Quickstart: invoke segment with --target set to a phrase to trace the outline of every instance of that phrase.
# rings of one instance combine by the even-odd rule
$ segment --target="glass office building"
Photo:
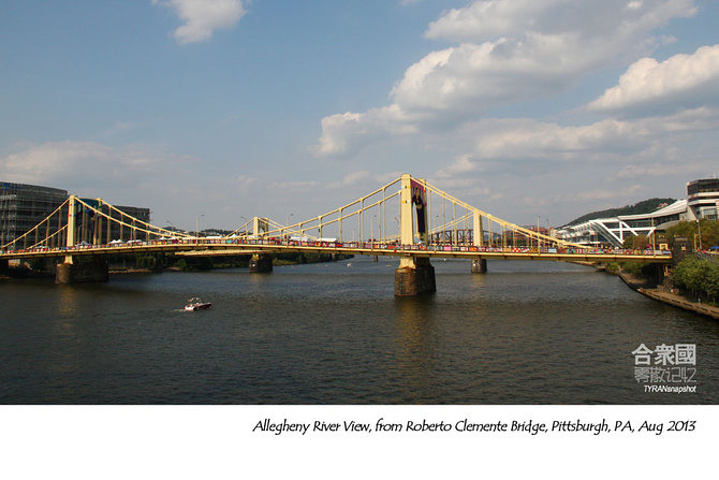
[[[38,186],[4,182],[0,182],[0,245],[4,245],[27,232],[52,213],[68,198],[68,191],[60,189]]]
[[[0,246],[10,242],[26,233],[51,214],[66,201],[69,196],[68,192],[62,189],[6,182],[0,182]],[[132,228],[123,226],[113,221],[107,234],[112,240],[119,239],[125,241],[135,239],[137,234]],[[150,208],[123,206],[117,206],[119,210],[143,222],[150,222]],[[102,211],[119,220],[120,215],[106,207],[101,207]],[[58,227],[51,222],[44,234],[53,234]],[[82,218],[81,212],[78,212],[78,219]]]

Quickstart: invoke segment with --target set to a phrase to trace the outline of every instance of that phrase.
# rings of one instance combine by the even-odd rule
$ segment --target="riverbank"
[[[640,288],[636,291],[652,299],[672,305],[676,307],[695,312],[719,320],[719,307],[716,307],[698,302],[694,302],[690,301],[684,296],[660,289],[650,289]]]
[[[645,280],[622,271],[616,272],[612,272],[604,268],[604,271],[618,275],[629,287],[641,294],[653,300],[662,302],[669,305],[706,316],[719,320],[719,307],[716,307],[698,302],[691,301],[681,294],[675,293],[662,286],[651,288],[647,286]]]

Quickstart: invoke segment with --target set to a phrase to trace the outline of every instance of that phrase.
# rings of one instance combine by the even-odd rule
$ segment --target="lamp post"
[[[294,213],[290,213],[290,214],[286,216],[286,220],[285,227],[286,228],[289,226],[290,222],[290,218],[294,216]],[[282,231],[281,229],[281,233],[284,233],[283,229]],[[290,233],[291,235],[291,230]]]
[[[699,246],[699,251],[701,251],[703,250],[702,241],[701,226],[700,219],[697,219],[698,230]]]
[[[197,217],[196,218],[196,223],[195,236],[198,236],[199,238],[199,220],[206,215],[202,214]]]
[[[541,215],[537,215],[537,250],[538,252],[541,247],[541,246],[539,243],[539,222],[541,218]]]
[[[247,221],[246,217],[242,216],[240,216],[241,220],[245,221],[244,222],[242,225],[244,228],[244,232],[243,232],[246,236],[247,232],[247,225],[248,221]]]
[[[433,229],[435,230],[436,240],[436,244],[442,243],[443,237],[442,239],[443,233],[443,232],[439,230],[440,227],[444,228],[443,227],[440,223],[439,219],[439,215],[434,216],[435,220],[435,224]]]

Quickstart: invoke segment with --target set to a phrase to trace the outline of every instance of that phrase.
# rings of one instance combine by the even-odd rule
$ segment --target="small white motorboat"
[[[195,297],[189,300],[187,305],[184,308],[185,311],[192,311],[208,309],[212,307],[212,304],[207,302],[202,302],[200,298]]]

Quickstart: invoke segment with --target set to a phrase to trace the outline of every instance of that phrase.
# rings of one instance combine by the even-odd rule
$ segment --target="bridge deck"
[[[400,245],[357,243],[328,243],[267,241],[263,243],[239,243],[235,241],[194,241],[166,242],[155,242],[115,245],[84,246],[72,248],[42,249],[12,252],[0,252],[0,259],[45,258],[50,257],[100,255],[115,255],[162,252],[196,256],[248,255],[264,253],[297,252],[306,252],[353,255],[388,256],[408,256],[438,258],[445,258],[525,260],[608,262],[614,261],[623,262],[630,261],[650,263],[670,263],[672,258],[671,253],[667,251],[591,250],[581,251],[570,249],[550,249],[435,245]]]

